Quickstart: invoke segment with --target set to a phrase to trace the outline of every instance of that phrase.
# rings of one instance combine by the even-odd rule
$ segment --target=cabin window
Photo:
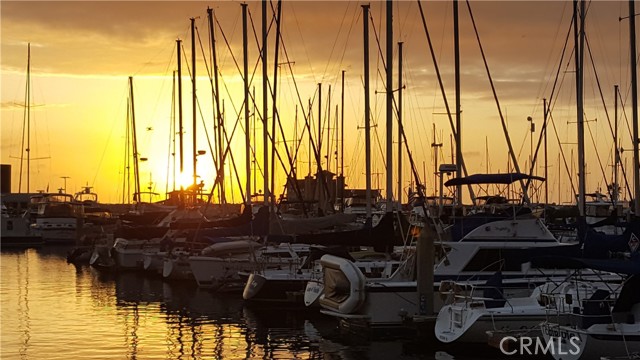
[[[436,243],[434,249],[435,262],[438,263],[442,261],[447,255],[451,250],[451,247],[443,244],[440,244]]]
[[[468,262],[463,271],[475,272],[480,271],[521,271],[522,267],[522,263],[529,261],[529,256],[527,254],[527,249],[480,249],[469,262]]]

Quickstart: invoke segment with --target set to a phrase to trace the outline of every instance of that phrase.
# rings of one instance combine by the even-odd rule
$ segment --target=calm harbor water
[[[218,294],[199,289],[191,284],[170,283],[138,273],[104,274],[90,267],[67,264],[66,255],[70,248],[60,247],[45,247],[38,249],[2,250],[0,260],[0,294],[1,308],[0,359],[247,359],[251,358],[274,359],[439,359],[492,358],[492,353],[481,356],[452,356],[450,351],[434,350],[413,341],[378,339],[374,341],[341,336],[335,321],[314,311],[276,307],[251,307],[244,304],[239,294]]]

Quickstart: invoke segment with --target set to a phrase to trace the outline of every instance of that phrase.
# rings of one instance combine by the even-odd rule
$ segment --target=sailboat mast
[[[620,159],[619,153],[618,142],[618,85],[614,85],[614,154],[613,179],[613,184],[611,192],[611,197],[614,207],[617,203],[618,199],[618,167]]]
[[[30,68],[30,43],[28,43],[27,73],[25,88],[25,114],[23,120],[21,148],[20,163],[18,193],[20,193],[22,189],[23,163],[24,165],[24,154],[22,151],[27,151],[27,194],[29,191],[29,187],[28,183],[29,175],[29,167],[30,139]],[[25,149],[25,131],[27,134],[27,145]]]
[[[585,216],[585,200],[586,184],[585,177],[586,177],[584,160],[584,124],[583,101],[583,66],[584,26],[584,1],[574,0],[573,4],[574,8],[573,19],[574,17],[574,25],[575,59],[576,85],[577,115],[578,153],[578,209],[580,216]]]
[[[26,106],[27,110],[27,146],[26,150],[27,154],[27,193],[31,192],[30,191],[30,106],[31,108],[30,102],[31,98],[30,89],[31,85],[30,74],[30,67],[31,69],[30,63],[31,59],[30,52],[30,42],[28,45],[28,51],[27,74]]]
[[[262,0],[262,67],[263,75],[262,84],[263,106],[262,116],[263,120],[263,159],[264,167],[263,165],[264,183],[264,205],[269,206],[270,195],[269,182],[269,152],[268,129],[268,89],[267,84],[268,80],[267,59],[267,46],[268,42],[267,29],[267,0]]]
[[[363,11],[363,20],[364,56],[364,81],[365,101],[364,105],[365,127],[365,163],[366,173],[365,177],[366,181],[366,223],[370,225],[372,216],[372,208],[371,204],[372,200],[371,187],[371,157],[370,130],[370,106],[369,61],[369,31],[368,27],[369,9],[369,5],[362,5]]]
[[[242,19],[243,33],[242,37],[243,43],[243,56],[244,94],[245,126],[245,130],[246,136],[245,140],[246,162],[246,197],[245,202],[247,206],[251,206],[251,157],[250,130],[249,107],[248,64],[248,51],[247,28],[247,8],[248,4],[244,3],[241,4],[242,10]]]
[[[399,51],[398,56],[398,176],[398,193],[397,197],[399,205],[402,205],[403,190],[402,187],[402,152],[403,140],[402,105],[402,89],[403,91],[402,76],[403,46],[403,42],[398,42],[398,47]]]
[[[124,170],[125,177],[123,180],[123,184],[122,203],[131,204],[130,193],[131,195],[130,186],[130,128],[130,116],[131,112],[130,105],[130,99],[127,98],[126,128],[125,139],[125,147]],[[125,193],[126,195],[126,201],[125,198]]]
[[[273,78],[272,121],[271,125],[273,140],[271,148],[271,184],[270,188],[272,192],[275,191],[275,163],[276,153],[275,155],[276,147],[276,121],[280,121],[277,115],[277,106],[276,108],[277,100],[278,70],[279,49],[280,41],[282,6],[282,1],[278,0],[277,9],[275,43],[274,54],[274,63]],[[273,201],[271,203],[271,214],[275,213],[275,196]],[[293,179],[296,178],[297,167],[295,167]],[[296,108],[296,115],[297,113],[297,106]]]
[[[133,146],[134,168],[135,190],[135,195],[134,199],[137,203],[141,201],[141,193],[139,173],[139,165],[138,161],[139,155],[137,147],[137,136],[136,131],[135,112],[133,88],[133,78],[131,75],[129,78],[130,101],[131,121],[132,140]]]
[[[549,114],[547,102],[547,98],[543,98],[543,113],[544,119],[543,117],[544,126],[543,124],[544,138],[544,155],[545,159],[544,176],[545,180],[544,184],[545,188],[545,204],[548,204],[548,164],[548,156],[547,137],[548,115]]]
[[[322,134],[323,136],[322,127],[322,83],[318,83],[318,116],[317,123],[318,121],[317,144],[318,144],[317,149],[316,157],[317,161],[317,183],[316,192],[318,196],[317,201],[318,199],[319,209],[324,210],[324,189],[322,171],[322,163],[321,165],[322,157]]]
[[[342,180],[342,183],[340,187],[340,200],[341,198],[340,207],[340,211],[343,212],[344,210],[344,94],[345,74],[345,70],[342,70],[341,83],[341,121],[340,129],[341,127],[340,146],[340,176]]]
[[[454,56],[455,78],[454,80],[455,84],[455,110],[456,132],[455,144],[456,146],[456,177],[460,178],[462,174],[462,166],[461,131],[461,110],[460,87],[460,62],[459,27],[458,4],[458,0],[453,0],[453,11],[454,33]],[[462,205],[462,185],[458,184],[456,191],[456,198],[455,200],[458,205]]]
[[[207,8],[210,31],[213,67],[214,75],[214,83],[216,114],[216,120],[215,122],[216,126],[217,148],[219,161],[218,166],[221,173],[215,175],[220,177],[219,186],[220,201],[222,204],[226,204],[225,189],[223,156],[223,120],[220,105],[218,70],[218,65],[215,38],[215,31],[213,19],[214,19],[213,9]]]
[[[171,115],[170,133],[171,132],[170,140],[172,144],[172,148],[171,155],[172,153],[173,171],[173,179],[172,190],[175,191],[176,189],[176,138],[176,122],[175,115],[176,101],[175,97],[176,89],[176,71],[173,71],[172,92]],[[165,191],[168,195],[168,187],[169,183],[167,179],[166,189]],[[167,178],[169,175],[167,173]]]
[[[191,31],[192,63],[192,124],[193,160],[193,182],[194,188],[197,183],[197,174],[196,167],[197,155],[196,132],[196,117],[197,112],[196,105],[196,58],[195,35],[195,18],[190,18],[191,24]]]
[[[393,212],[393,137],[392,133],[393,127],[393,97],[392,84],[393,44],[393,24],[392,22],[393,8],[392,0],[386,0],[386,58],[387,62],[386,73],[386,128],[387,132],[386,139],[386,155],[387,159],[386,164],[386,213]]]
[[[635,12],[635,7],[634,0],[629,0],[629,15],[630,37],[630,57],[631,75],[632,107],[633,141],[633,147],[634,155],[633,159],[634,179],[634,186],[635,190],[634,201],[635,207],[634,211],[636,217],[640,217],[640,156],[639,151],[638,106],[637,79],[637,51],[636,47]]]
[[[179,124],[178,128],[179,136],[179,145],[180,155],[179,153],[180,174],[182,174],[184,170],[184,160],[183,156],[184,152],[183,143],[183,121],[182,98],[182,80],[181,57],[181,40],[177,38],[176,42],[177,50],[177,67],[178,75],[177,73],[178,87],[178,110]]]

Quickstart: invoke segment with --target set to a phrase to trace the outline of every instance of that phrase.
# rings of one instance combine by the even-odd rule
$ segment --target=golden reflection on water
[[[272,330],[260,324],[253,313],[244,308],[240,296],[220,296],[188,286],[168,284],[159,279],[150,278],[133,273],[103,274],[89,267],[76,267],[65,262],[66,250],[43,248],[38,250],[2,251],[0,265],[1,330],[0,335],[0,359],[201,359],[270,358],[297,359],[322,358],[320,351],[298,330],[288,329]]]

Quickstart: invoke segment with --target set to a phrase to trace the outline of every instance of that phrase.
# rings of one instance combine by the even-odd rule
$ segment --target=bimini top
[[[476,174],[465,177],[455,178],[449,180],[444,183],[445,186],[450,186],[474,184],[510,184],[516,181],[530,179],[543,181],[546,179],[542,177],[529,175],[521,173],[499,173],[497,174]]]

